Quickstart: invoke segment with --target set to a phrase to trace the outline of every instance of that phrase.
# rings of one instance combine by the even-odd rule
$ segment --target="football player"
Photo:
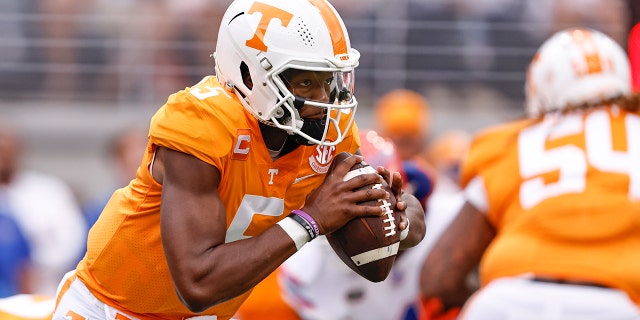
[[[526,80],[526,118],[483,130],[474,137],[467,157],[462,166],[461,176],[466,202],[452,223],[431,251],[422,268],[421,287],[425,308],[432,312],[422,319],[452,319],[457,308],[464,306],[457,318],[464,319],[640,319],[640,308],[640,172],[640,98],[631,93],[628,58],[621,46],[600,31],[584,28],[571,28],[556,33],[542,44],[529,65]],[[481,288],[473,293],[465,283],[466,275],[479,264]]]
[[[230,319],[255,286],[304,245],[318,236],[334,231],[355,217],[384,214],[379,207],[358,206],[359,202],[389,197],[385,190],[353,192],[356,188],[386,179],[401,201],[395,207],[403,216],[399,229],[407,231],[401,246],[414,246],[424,237],[425,229],[422,207],[414,196],[401,194],[402,182],[399,174],[382,170],[345,181],[341,178],[363,157],[354,155],[339,163],[330,176],[326,174],[333,157],[340,152],[357,153],[359,144],[357,127],[353,122],[357,104],[353,91],[353,73],[358,64],[359,53],[351,47],[345,26],[335,9],[325,0],[235,0],[222,17],[214,55],[216,75],[205,77],[200,83],[172,95],[151,119],[148,145],[135,179],[114,193],[89,233],[87,253],[77,267],[62,281],[53,320],[160,319]]]

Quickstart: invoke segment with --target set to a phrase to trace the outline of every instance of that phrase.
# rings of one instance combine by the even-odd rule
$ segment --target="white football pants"
[[[625,292],[619,290],[594,286],[540,282],[527,277],[519,277],[498,279],[492,282],[472,296],[463,308],[458,319],[465,320],[622,320],[631,320],[640,319],[640,308],[633,303]]]

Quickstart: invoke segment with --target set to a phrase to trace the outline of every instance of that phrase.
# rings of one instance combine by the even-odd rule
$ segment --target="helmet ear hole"
[[[245,86],[251,90],[253,89],[253,83],[252,78],[250,74],[248,65],[243,61],[242,61],[240,65],[240,71],[243,82]]]
[[[280,119],[287,114],[288,114],[288,111],[287,111],[281,107],[275,108],[273,116],[278,119]]]

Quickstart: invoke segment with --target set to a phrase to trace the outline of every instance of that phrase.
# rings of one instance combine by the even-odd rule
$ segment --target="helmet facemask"
[[[269,122],[274,126],[286,130],[289,134],[294,135],[297,142],[302,145],[332,145],[342,140],[353,120],[357,103],[353,93],[353,70],[348,72],[327,70],[326,68],[288,68],[278,73],[274,72],[271,78],[277,89],[280,98]],[[336,141],[326,141],[328,136],[334,136]],[[349,117],[346,127],[342,117]],[[302,113],[304,105],[309,107]]]

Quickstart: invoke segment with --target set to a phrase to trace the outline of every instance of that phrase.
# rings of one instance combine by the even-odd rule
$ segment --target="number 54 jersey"
[[[475,138],[462,168],[461,179],[468,200],[484,213],[496,230],[496,237],[483,256],[480,267],[480,275],[483,284],[500,277],[532,273],[545,276],[594,282],[626,291],[635,302],[640,304],[640,115],[608,106],[569,115],[548,115],[540,119],[530,119],[513,122],[487,129]]]

